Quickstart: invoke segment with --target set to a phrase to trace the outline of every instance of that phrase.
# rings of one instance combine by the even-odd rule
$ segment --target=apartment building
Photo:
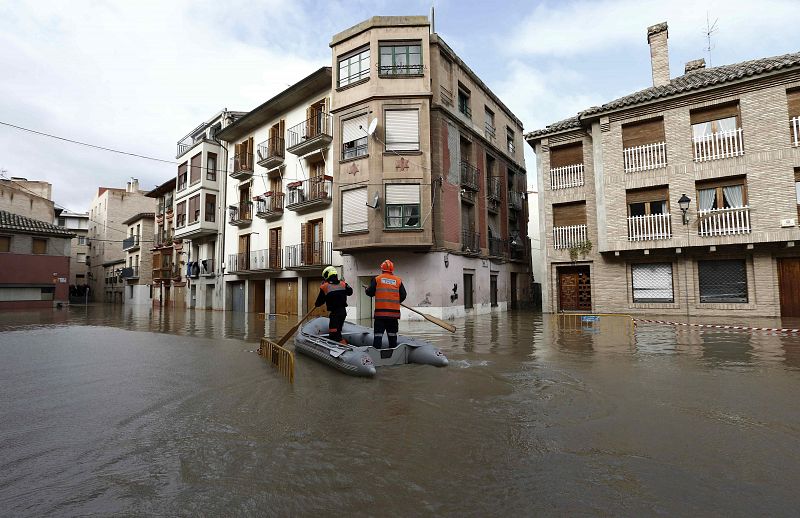
[[[156,200],[156,205],[154,225],[154,234],[151,245],[152,254],[151,258],[152,302],[156,307],[186,308],[185,295],[186,279],[184,274],[186,265],[184,245],[182,240],[175,237],[175,211],[174,204],[176,191],[177,179],[174,177],[147,193],[146,197]]]
[[[333,221],[333,125],[330,113],[332,73],[330,67],[322,67],[221,130],[218,135],[227,145],[229,159],[226,194],[225,266],[225,306],[228,310],[289,315],[304,314],[312,307],[322,281],[321,272],[327,265],[342,266],[341,255],[332,251]]]
[[[88,280],[88,270],[87,259],[89,255],[88,236],[89,213],[77,213],[64,210],[59,212],[58,210],[53,224],[66,229],[75,234],[71,243],[70,273],[69,284],[74,287],[87,285]]]
[[[385,258],[392,260],[408,291],[408,304],[443,318],[502,310],[530,299],[530,259],[527,232],[526,175],[522,144],[522,123],[433,30],[426,16],[374,17],[333,36],[331,43],[334,75],[330,109],[333,119],[332,165],[334,184],[333,249],[344,253],[344,277],[353,284],[367,284]],[[373,301],[359,289],[350,309],[350,318],[370,318]],[[403,319],[411,316],[403,310]]]
[[[0,179],[0,210],[6,211],[26,217],[52,224],[56,211],[52,198],[52,185],[48,182],[31,180],[21,177],[13,177]]]
[[[156,215],[152,212],[135,214],[123,222],[127,229],[127,236],[121,243],[125,256],[120,275],[124,300],[124,304],[149,305],[152,301],[152,255],[149,250],[152,246],[155,233],[154,219]]]
[[[90,252],[87,257],[88,279],[91,300],[98,301],[122,302],[121,289],[122,282],[120,275],[125,256],[120,244],[127,236],[127,227],[123,222],[135,214],[154,211],[154,201],[145,196],[145,192],[140,190],[138,180],[133,178],[124,188],[100,187],[90,206],[87,237]],[[105,287],[109,283],[109,290]]]
[[[648,27],[647,38],[651,50],[653,86],[578,114],[525,135],[537,156],[547,272],[544,310],[643,313],[692,316],[800,316],[800,256],[795,245],[800,239],[800,52],[707,69],[702,59],[688,62],[682,75],[672,78],[669,71],[667,23]]]
[[[225,212],[222,208],[225,194],[227,149],[219,140],[221,130],[246,113],[223,110],[199,125],[177,143],[178,168],[175,199],[175,240],[184,244],[186,255],[186,268],[187,286],[185,303],[189,308],[224,309],[222,278],[224,222]]]

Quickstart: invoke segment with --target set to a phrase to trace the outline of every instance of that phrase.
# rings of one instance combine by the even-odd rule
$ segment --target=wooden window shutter
[[[668,186],[661,186],[659,187],[631,190],[626,191],[626,200],[628,204],[637,203],[642,203],[656,201],[668,201]]]
[[[585,225],[587,221],[586,218],[586,206],[585,202],[579,202],[577,203],[569,203],[553,205],[553,226],[556,227],[580,225]]]
[[[800,116],[800,89],[794,89],[796,90],[787,91],[787,97],[789,116],[791,118]]]
[[[695,124],[733,117],[737,117],[737,125],[739,125],[739,106],[738,102],[734,102],[710,107],[692,110],[690,113],[690,120],[691,124]]]
[[[277,250],[278,246],[278,229],[270,229],[269,246],[270,251],[274,251]]]
[[[32,243],[32,254],[45,254],[47,250],[47,239],[41,239],[33,238]]]
[[[576,143],[568,144],[563,146],[553,147],[550,148],[550,168],[562,167],[570,165],[581,164],[583,163],[583,146],[581,141]]]
[[[665,142],[665,135],[663,118],[655,119],[622,125],[623,148],[625,148],[661,142]]]

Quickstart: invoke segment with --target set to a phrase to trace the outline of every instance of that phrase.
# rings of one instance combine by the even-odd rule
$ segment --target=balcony
[[[328,241],[305,243],[285,247],[285,262],[284,264],[286,269],[303,269],[322,268],[331,264],[332,260],[332,243]]]
[[[241,273],[249,271],[249,255],[246,253],[238,253],[236,254],[229,254],[226,267],[226,273]]]
[[[162,231],[160,235],[155,235],[154,248],[156,248],[172,246],[174,237],[173,231],[174,230],[171,229]]]
[[[285,194],[282,192],[269,192],[256,200],[256,216],[264,219],[268,221],[276,219],[281,217],[284,211],[284,204]]]
[[[560,189],[576,187],[584,185],[584,164],[574,164],[550,169],[551,190],[555,190]]]
[[[260,249],[262,250],[251,251],[249,259],[249,269],[252,271],[280,271],[282,268],[282,256],[280,248],[276,250]]]
[[[270,169],[276,167],[282,163],[283,163],[285,156],[285,140],[281,137],[272,137],[257,146],[257,153],[258,165]]]
[[[241,226],[249,225],[252,221],[252,209],[253,203],[250,201],[246,201],[231,205],[228,208],[229,217],[229,221],[232,225]]]
[[[575,247],[584,243],[587,241],[587,225],[583,224],[581,225],[576,225],[556,227],[553,228],[553,243],[555,249],[567,249]]]
[[[170,274],[172,279],[177,281],[181,279],[182,275],[181,269],[179,265],[175,263],[172,267],[171,272]]]
[[[527,259],[527,249],[523,246],[512,246],[510,252],[510,260],[515,261],[525,262]]]
[[[702,210],[698,210],[698,235],[703,236],[736,235],[751,233],[749,210],[749,206],[742,207]]]
[[[165,281],[163,280],[169,281],[172,277],[172,271],[173,269],[171,265],[166,265],[159,268],[154,268],[152,271],[152,276],[154,280],[160,280]]]
[[[508,203],[510,208],[514,210],[518,211],[522,210],[523,204],[523,192],[509,190],[508,195]]]
[[[792,130],[792,140],[793,146],[797,147],[800,146],[800,116],[796,117],[793,117],[790,121],[791,126]]]
[[[693,137],[694,161],[701,162],[734,157],[744,155],[742,129],[738,128],[734,130],[722,131],[697,137]]]
[[[667,161],[666,142],[657,142],[623,149],[624,167],[624,171],[628,173],[651,170],[666,167]]]
[[[379,77],[415,76],[424,75],[424,66],[420,64],[413,65],[409,64],[410,65],[378,65],[378,69]]]
[[[488,182],[487,209],[491,212],[498,213],[500,208],[501,194],[501,177],[491,177]]]
[[[254,168],[253,157],[253,153],[241,153],[236,155],[231,159],[230,170],[230,175],[232,178],[241,180],[246,179],[252,176]]]
[[[215,267],[213,258],[209,259],[204,259],[199,261],[200,273],[200,277],[211,277],[215,276]]]
[[[636,241],[659,240],[669,239],[672,237],[671,220],[670,213],[664,214],[656,214],[633,216],[628,217],[628,239],[632,242]]]
[[[140,239],[138,235],[134,235],[136,236],[131,236],[123,240],[122,247],[123,251],[133,251],[140,248]]]
[[[333,119],[332,115],[318,111],[316,115],[288,129],[287,134],[288,140],[287,151],[296,155],[303,155],[328,146],[332,142]]]
[[[120,276],[124,279],[139,279],[139,266],[132,266],[130,267],[126,267],[122,268]]]
[[[476,255],[480,253],[480,234],[471,230],[465,229],[467,230],[462,230],[462,252],[463,252],[469,255]]]
[[[504,258],[508,257],[509,253],[509,241],[503,239],[491,237],[489,239],[489,255],[493,257]]]
[[[479,191],[479,186],[478,181],[479,175],[477,167],[465,161],[460,161],[460,185],[465,189],[473,191]]]
[[[294,182],[287,185],[288,190],[287,195],[286,208],[298,212],[303,212],[324,207],[331,203],[332,177],[328,176],[319,176],[303,181]]]

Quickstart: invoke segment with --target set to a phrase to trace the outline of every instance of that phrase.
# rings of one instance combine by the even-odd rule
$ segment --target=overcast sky
[[[0,1],[0,121],[103,146],[172,160],[177,140],[222,108],[247,111],[331,60],[329,45],[331,35],[373,15],[428,14],[431,1],[340,0],[126,1]],[[545,1],[479,2],[436,0],[436,30],[521,119],[527,132],[579,111],[651,85],[646,26],[668,20],[671,73],[679,76],[686,61],[710,55],[704,52],[706,15],[718,20],[710,62],[717,65],[797,51],[798,0],[693,0]],[[55,202],[75,211],[85,211],[99,186],[123,187],[130,177],[139,178],[142,188],[150,189],[175,174],[176,166],[89,149],[0,126],[0,167],[6,175],[51,181]],[[535,170],[532,154],[526,150],[527,166],[532,184]]]

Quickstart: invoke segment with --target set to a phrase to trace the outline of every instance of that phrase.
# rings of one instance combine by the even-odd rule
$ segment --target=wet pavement
[[[425,322],[402,323],[401,332],[427,337],[444,350],[452,364],[444,369],[414,365],[381,369],[375,379],[354,379],[299,355],[294,386],[290,385],[255,353],[260,335],[278,336],[293,323],[284,319],[268,321],[222,312],[171,312],[96,305],[53,312],[4,312],[0,321],[0,514],[12,516],[73,515],[415,515],[491,516],[698,515],[709,516],[798,515],[800,469],[800,336],[640,325],[633,331],[621,320],[558,327],[550,316],[525,312],[480,316],[454,322],[460,330],[453,336]]]

